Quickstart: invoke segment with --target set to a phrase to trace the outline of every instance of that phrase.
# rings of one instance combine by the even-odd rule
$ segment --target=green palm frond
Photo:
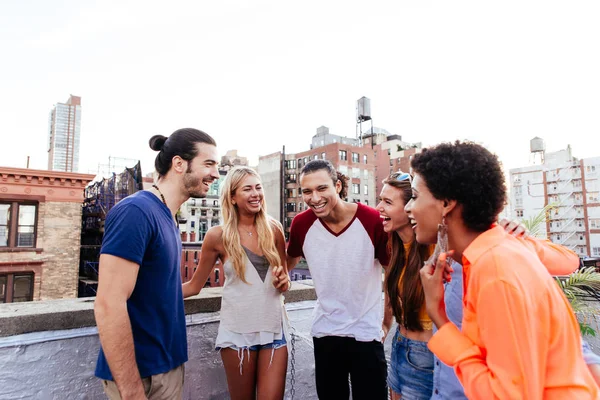
[[[545,238],[544,229],[546,223],[549,218],[549,214],[553,209],[557,207],[557,203],[552,203],[547,205],[537,214],[526,219],[521,222],[527,229],[529,232],[529,234],[535,237],[541,237]]]
[[[600,319],[600,309],[597,302],[600,301],[600,273],[596,272],[595,267],[588,267],[576,271],[567,277],[555,278],[559,286],[568,300],[574,312],[578,318],[582,334],[587,335],[596,336],[596,331],[590,326],[595,325],[598,319]],[[549,213],[558,206],[557,203],[547,204],[537,215],[532,216],[521,222],[528,230],[530,235],[535,237],[546,238],[545,230],[545,226],[549,218]]]
[[[596,336],[596,331],[589,325],[596,322],[600,316],[600,310],[594,302],[600,301],[600,273],[596,272],[594,267],[588,267],[577,271],[566,278],[555,278],[559,286],[569,301],[574,313],[577,315],[580,322],[580,331],[585,335]]]

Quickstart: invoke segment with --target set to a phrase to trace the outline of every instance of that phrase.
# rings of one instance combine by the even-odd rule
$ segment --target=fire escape
[[[580,255],[586,254],[585,229],[583,208],[582,175],[578,163],[573,162],[561,168],[546,172],[548,197],[548,203],[554,206],[549,215],[550,231],[550,237],[553,242],[564,246],[571,249]]]

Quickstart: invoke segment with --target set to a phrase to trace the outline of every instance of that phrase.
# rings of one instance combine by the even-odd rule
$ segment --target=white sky
[[[355,101],[362,96],[369,96],[375,124],[409,141],[427,144],[466,138],[483,143],[499,155],[507,169],[529,164],[529,140],[535,136],[545,138],[548,152],[572,146],[575,157],[600,156],[600,2],[596,1],[377,1],[229,1],[36,1],[4,0],[0,5],[0,166],[24,167],[29,154],[32,168],[47,168],[47,116],[54,103],[66,101],[71,93],[82,97],[82,126],[80,172],[87,172],[108,161],[108,156],[141,159],[144,174],[152,171],[155,153],[148,148],[148,139],[155,134],[169,135],[175,129],[188,126],[202,129],[216,138],[221,153],[234,148],[255,164],[259,157],[281,149],[284,144],[288,152],[307,150],[317,127],[326,124],[335,135],[355,136]]]

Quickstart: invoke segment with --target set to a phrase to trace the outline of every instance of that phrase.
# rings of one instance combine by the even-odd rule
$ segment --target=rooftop
[[[93,316],[93,298],[5,304],[0,305],[0,399],[105,399],[99,380],[93,376],[99,348],[99,342]],[[183,399],[207,399],[216,400],[229,398],[224,370],[219,355],[214,349],[214,343],[217,333],[222,288],[205,288],[199,295],[186,300],[188,348],[189,360],[186,364],[186,373]],[[304,400],[317,399],[314,381],[314,361],[310,328],[316,296],[311,281],[297,281],[286,297],[286,306],[292,328],[293,336],[290,342],[294,354],[289,361],[285,399],[291,398]],[[392,333],[385,342],[386,354],[389,358]],[[600,344],[597,338],[588,338],[595,351]]]

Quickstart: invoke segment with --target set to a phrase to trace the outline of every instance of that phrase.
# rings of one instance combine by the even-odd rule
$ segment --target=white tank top
[[[223,266],[226,279],[223,287],[219,331],[216,343],[216,347],[227,347],[233,345],[240,347],[250,346],[270,343],[277,339],[281,339],[282,330],[287,331],[287,324],[282,294],[273,286],[272,265],[267,268],[264,282],[248,257],[246,257],[245,279],[248,283],[242,282],[236,275],[231,261],[227,260]],[[262,257],[252,254],[252,258],[256,260]]]

